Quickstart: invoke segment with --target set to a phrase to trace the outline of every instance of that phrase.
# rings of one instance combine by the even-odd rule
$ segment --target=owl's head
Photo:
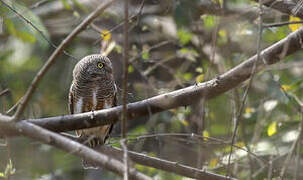
[[[73,71],[73,74],[74,78],[81,79],[91,80],[104,79],[112,79],[113,77],[113,71],[111,61],[106,57],[99,54],[94,54],[85,57],[78,62],[75,67]]]

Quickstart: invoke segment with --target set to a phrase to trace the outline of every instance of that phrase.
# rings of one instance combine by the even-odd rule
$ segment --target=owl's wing
[[[69,110],[70,114],[74,114],[74,101],[72,87],[70,88],[69,97]]]

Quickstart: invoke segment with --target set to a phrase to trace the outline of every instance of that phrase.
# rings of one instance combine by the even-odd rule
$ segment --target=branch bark
[[[124,169],[124,164],[118,160],[102,153],[99,153],[77,142],[71,140],[56,133],[49,131],[38,126],[27,122],[17,122],[17,123],[9,121],[10,122],[4,121],[5,117],[0,116],[0,123],[5,125],[11,131],[16,131],[25,136],[30,138],[35,139],[63,150],[67,152],[78,156],[86,159],[90,161],[94,162],[102,167],[119,175],[123,177]],[[133,168],[129,168],[129,176],[131,179],[142,180],[151,180],[151,178],[139,172]]]
[[[263,70],[266,65],[262,62],[266,62],[268,65],[276,63],[281,59],[288,55],[290,55],[302,48],[303,36],[303,29],[299,29],[299,30],[290,34],[285,38],[262,51],[259,62],[256,55],[243,62],[237,66],[223,74],[209,81],[178,90],[133,103],[128,104],[127,108],[128,110],[128,118],[129,120],[148,115],[150,112],[155,113],[182,106],[186,106],[196,102],[203,96],[207,99],[213,98],[227,91],[236,87],[250,77],[254,63],[257,61],[257,71]],[[112,108],[98,111],[77,114],[37,119],[31,119],[27,121],[53,131],[60,132],[80,129],[115,123],[118,119],[122,112],[122,106]]]

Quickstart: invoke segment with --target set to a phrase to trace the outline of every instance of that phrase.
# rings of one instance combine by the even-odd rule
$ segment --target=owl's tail
[[[87,140],[86,144],[89,145],[87,146],[93,149],[96,149],[104,144],[103,139],[98,137],[88,137],[84,139],[88,139]],[[82,165],[84,169],[98,169],[98,165],[94,163],[84,159],[82,159]]]

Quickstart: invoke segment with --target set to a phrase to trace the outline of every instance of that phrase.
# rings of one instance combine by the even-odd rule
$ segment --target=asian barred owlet
[[[78,62],[74,68],[73,73],[73,80],[72,84],[70,88],[69,97],[69,105],[70,113],[73,114],[109,108],[116,106],[117,89],[114,81],[112,64],[110,60],[106,57],[98,54],[93,54],[85,57]],[[89,147],[94,148],[99,145],[103,145],[108,137],[113,127],[113,124],[103,126],[79,130],[76,131],[77,135],[86,140]],[[89,162],[83,161],[84,168],[95,168],[96,166]]]

